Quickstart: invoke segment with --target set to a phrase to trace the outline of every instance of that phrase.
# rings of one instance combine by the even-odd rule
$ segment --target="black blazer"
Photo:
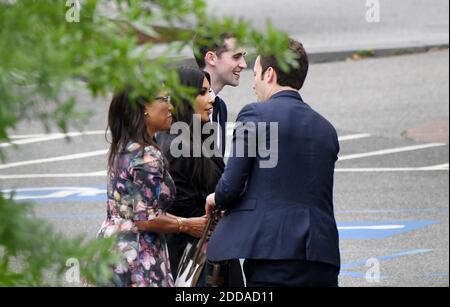
[[[268,128],[271,123],[278,123],[278,134],[275,140],[278,144],[278,159],[274,168],[260,168],[260,162],[268,160],[258,153],[255,157],[230,157],[224,172],[215,190],[217,208],[228,210],[217,226],[208,245],[208,258],[213,261],[242,258],[251,259],[293,259],[322,262],[340,267],[340,259],[338,233],[334,215],[333,202],[333,180],[335,163],[338,157],[339,145],[336,131],[329,122],[305,103],[296,91],[284,91],[276,94],[267,102],[250,104],[243,108],[238,117],[237,122],[248,123],[266,123]],[[250,136],[256,138],[257,143],[266,145],[270,142],[269,138],[260,139],[258,127],[245,133],[240,133],[244,126],[237,125],[233,138],[233,148],[241,141],[248,145]]]
[[[205,205],[206,197],[209,193],[213,193],[216,185],[224,169],[224,163],[222,158],[218,157],[210,158],[209,166],[213,175],[211,186],[199,186],[193,181],[191,177],[194,171],[194,158],[184,157],[174,158],[170,152],[170,144],[177,135],[171,135],[167,132],[159,133],[158,144],[169,164],[168,170],[176,185],[176,195],[173,203],[167,212],[176,216],[188,218],[193,217],[199,217],[205,215]],[[185,234],[166,234],[172,271],[175,277],[181,257],[188,242],[194,241],[194,238]]]
[[[221,134],[221,142],[219,147],[219,151],[221,152],[223,157],[225,155],[226,133],[226,124],[228,115],[227,108],[227,107],[224,101],[218,96],[216,96],[214,104],[214,106],[212,118],[213,122],[218,123],[220,123],[219,124],[221,128],[220,130]]]

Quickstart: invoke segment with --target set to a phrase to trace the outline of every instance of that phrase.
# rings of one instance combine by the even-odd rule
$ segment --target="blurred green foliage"
[[[11,200],[0,197],[0,287],[11,286],[55,286],[62,284],[62,279],[70,267],[68,261],[75,258],[80,266],[77,270],[81,275],[77,278],[82,278],[92,284],[105,284],[111,275],[111,266],[119,261],[117,255],[113,252],[114,238],[98,240],[88,242],[81,237],[69,239],[58,233],[50,225],[34,216],[29,205],[16,203]]]
[[[284,68],[288,69],[292,59],[282,46],[287,46],[288,34],[277,31],[269,23],[266,33],[261,33],[252,28],[248,22],[231,18],[217,19],[207,16],[205,0],[0,0],[0,142],[9,141],[8,132],[22,121],[39,119],[48,130],[51,125],[55,125],[65,133],[72,124],[80,129],[91,114],[87,111],[76,111],[77,97],[61,98],[64,88],[82,81],[93,97],[110,93],[131,84],[135,95],[153,96],[160,90],[162,80],[173,96],[188,94],[189,90],[180,86],[174,68],[174,57],[184,48],[190,47],[193,36],[197,33],[219,38],[222,32],[233,32],[241,44],[254,53],[273,54],[284,63]],[[28,206],[15,204],[11,199],[7,199],[0,194],[0,286],[23,286],[58,285],[59,279],[67,269],[66,260],[73,257],[79,260],[81,274],[93,284],[103,284],[108,277],[110,267],[116,258],[112,250],[112,240],[97,240],[85,243],[82,239],[66,239],[44,222],[33,217]],[[47,269],[57,273],[54,281],[50,282],[44,278]],[[12,262],[19,263],[20,269],[12,266]],[[5,159],[0,148],[0,160]]]

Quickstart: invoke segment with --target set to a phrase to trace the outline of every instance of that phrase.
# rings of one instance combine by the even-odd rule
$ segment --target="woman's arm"
[[[164,168],[164,163],[157,151],[153,152],[153,147],[149,146],[142,157],[133,161],[130,173],[133,177],[133,182],[141,194],[147,198],[146,201],[137,202],[134,208],[135,217],[134,222],[140,232],[150,232],[166,234],[169,233],[184,233],[194,237],[200,238],[207,223],[207,217],[198,217],[185,219],[164,213],[160,213],[159,209],[164,208],[166,203],[171,203],[175,194],[175,186],[172,180],[167,174]],[[156,199],[157,206],[154,205]]]
[[[205,227],[207,223],[207,217],[184,218],[178,217],[168,214],[160,214],[155,218],[149,221],[135,221],[136,226],[138,227],[139,231],[145,232],[164,233],[162,234],[173,233],[184,233],[197,238],[201,237]]]

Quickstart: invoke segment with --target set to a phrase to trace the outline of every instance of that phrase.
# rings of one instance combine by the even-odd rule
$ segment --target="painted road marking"
[[[26,135],[10,135],[9,138],[12,139],[19,139],[34,138],[38,138],[48,136],[48,134],[28,134]]]
[[[33,188],[22,188],[14,190],[8,189],[1,191],[9,198],[13,192],[13,198],[18,201],[28,200],[39,203],[66,202],[73,202],[106,201],[106,190],[103,185],[98,187],[55,187]],[[439,223],[438,221],[426,220],[416,220],[414,221],[408,221],[368,222],[346,222],[338,223],[339,234],[341,239],[373,239],[384,238],[400,234]]]
[[[407,250],[401,251],[397,253],[389,255],[374,257],[375,258],[379,260],[380,262],[385,261],[391,260],[400,257],[408,256],[427,253],[434,251],[431,249],[410,249],[412,250]],[[363,266],[367,265],[366,264],[367,259],[362,259],[360,260],[354,261],[350,263],[340,265],[342,269],[351,269]]]
[[[371,136],[370,134],[353,134],[355,135],[340,136],[338,138],[339,142],[351,140],[361,139],[363,138],[367,138]]]
[[[371,135],[369,134],[365,134],[356,134],[341,136],[338,137],[339,142],[346,141],[359,139],[371,137]],[[232,137],[233,136],[234,128],[235,127],[227,127],[227,135],[228,137]]]
[[[431,143],[429,144],[425,144],[413,146],[402,147],[383,150],[375,151],[364,153],[347,155],[345,156],[339,157],[339,161],[351,160],[356,159],[368,157],[384,155],[403,152],[412,151],[430,148],[445,146],[447,144],[441,143]]]
[[[9,147],[15,145],[21,145],[34,143],[50,141],[70,137],[89,136],[94,135],[104,135],[106,131],[102,130],[96,131],[74,132],[64,133],[66,134],[60,133],[44,135],[29,135],[29,137],[23,136],[16,136],[10,138],[20,138],[20,140],[15,140],[11,142],[5,143],[0,143],[0,147]]]
[[[51,178],[75,178],[96,177],[106,177],[108,172],[104,171],[97,171],[99,172],[77,173],[69,173],[63,174],[65,173],[55,174],[29,174],[7,175],[0,175],[0,179],[30,179]]]
[[[83,153],[68,155],[43,159],[31,160],[0,165],[0,169],[4,169],[22,166],[28,165],[39,164],[55,162],[60,161],[65,161],[69,160],[80,159],[90,157],[104,155],[108,153],[108,150],[99,150],[97,151],[87,152]]]
[[[414,221],[401,221],[397,222],[393,221],[385,222],[354,222],[338,223],[338,227],[340,239],[379,239],[397,235],[439,223],[438,221],[426,220],[418,220]]]
[[[449,164],[447,163],[447,164],[438,165],[436,166],[424,167],[420,167],[398,168],[337,168],[336,167],[335,172],[349,173],[360,172],[424,172],[429,171],[427,172],[434,171],[449,171]]]
[[[96,131],[76,132],[72,132],[65,134],[60,133],[54,134],[17,135],[11,137],[20,139],[7,143],[0,143],[0,147],[6,147],[14,144],[16,145],[47,141],[61,138],[88,135],[95,135],[104,134],[106,131],[98,130]],[[441,171],[449,171],[449,163],[439,165],[426,167],[382,168],[337,168],[335,172],[346,173],[383,172],[418,172]],[[53,162],[87,158],[106,154],[109,150],[96,151],[49,158],[10,163],[8,164],[0,164],[0,169],[5,169],[22,166]],[[96,171],[96,172],[65,174],[8,174],[0,175],[0,179],[13,179],[46,178],[62,178],[101,177],[106,177],[106,171]],[[447,145],[442,143],[433,143],[431,144],[426,144],[375,151],[366,153],[354,154],[339,157],[339,161],[349,160],[367,157],[383,155],[401,152],[411,151],[442,146]],[[339,137],[340,141],[352,140],[370,137],[370,134],[354,134]],[[234,127],[228,127],[229,130]],[[225,156],[229,155],[229,151]]]
[[[345,270],[348,270],[363,267],[367,268],[366,266],[368,259],[373,259],[373,258],[377,259],[380,263],[383,262],[396,259],[402,257],[422,254],[429,253],[433,251],[432,249],[409,249],[411,250],[406,250],[398,252],[393,254],[373,257],[365,259],[362,259],[346,263],[341,264],[340,276],[352,277],[359,278],[366,278],[366,273],[356,272],[351,272]],[[379,279],[384,279],[381,275]]]
[[[106,195],[107,191],[103,187],[99,188],[95,187],[44,187],[42,188],[21,188],[13,190],[11,189],[6,189],[2,191],[7,197],[13,195],[13,199],[17,201],[26,200],[31,200],[37,202],[50,202],[73,201],[106,201]]]
[[[424,172],[449,171],[449,163],[437,166],[424,167],[408,168],[336,168],[334,172],[341,173],[354,173],[387,172]],[[77,173],[67,173],[45,174],[26,174],[4,175],[0,175],[0,179],[4,180],[11,179],[23,179],[56,178],[72,178],[95,177],[107,177],[107,171],[95,171],[97,172]]]
[[[372,209],[350,210],[337,210],[334,212],[338,215],[345,214],[383,214],[392,213],[396,214],[403,213],[409,213],[420,214],[418,213],[427,214],[431,213],[442,214],[447,214],[448,216],[449,210],[448,208],[403,208],[401,209]]]
[[[449,167],[449,163],[444,163],[446,164],[442,164],[430,167],[432,169],[447,169],[448,171]]]
[[[341,226],[337,228],[340,230],[385,230],[402,229],[406,227],[405,225],[374,225],[370,226]]]

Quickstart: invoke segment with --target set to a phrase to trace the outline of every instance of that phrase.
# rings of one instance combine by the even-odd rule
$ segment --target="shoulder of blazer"
[[[261,119],[259,108],[260,103],[251,103],[244,106],[239,113],[236,121],[239,122],[243,122],[252,121],[256,122],[259,121],[254,119]],[[251,119],[253,120],[248,120]]]

